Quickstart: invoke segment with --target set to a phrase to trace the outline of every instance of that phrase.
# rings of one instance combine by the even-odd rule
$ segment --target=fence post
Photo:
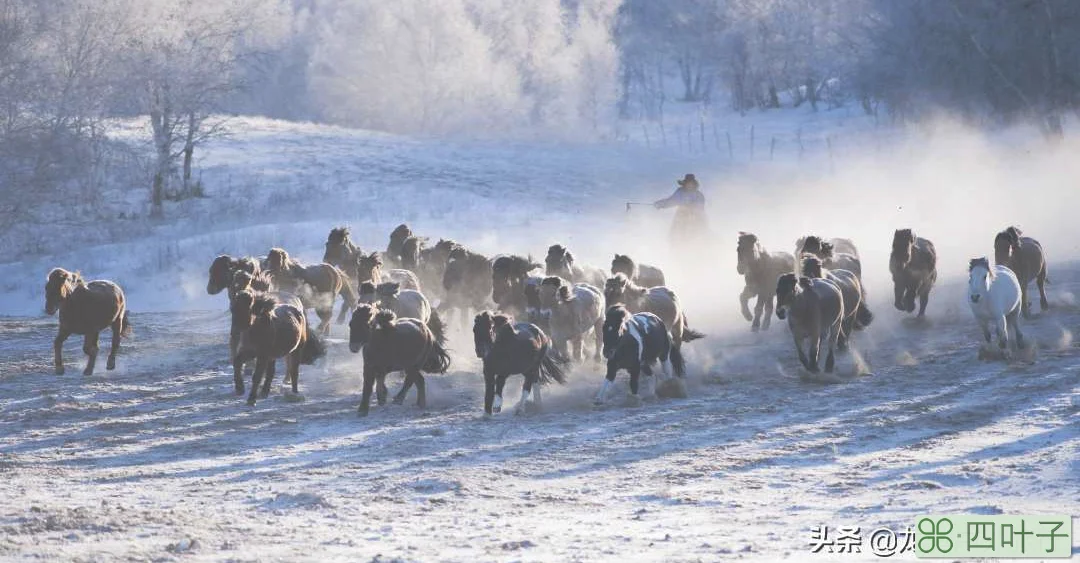
[[[751,162],[754,158],[755,146],[755,126],[751,124],[750,135],[750,158]]]
[[[651,147],[650,139],[647,127],[645,123],[642,123],[642,127],[646,142],[647,147]]]
[[[733,146],[730,134],[730,131],[726,131],[727,143],[728,144],[729,160],[733,160]]]
[[[771,140],[770,147],[770,160],[771,162],[774,158],[774,154],[776,143],[776,139],[774,135]]]

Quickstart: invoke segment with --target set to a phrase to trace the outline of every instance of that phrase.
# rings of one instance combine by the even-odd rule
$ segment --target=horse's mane
[[[807,277],[820,277],[822,274],[822,261],[817,256],[810,254],[804,254],[802,262],[802,271],[806,274],[815,273],[815,275]]]
[[[432,248],[436,250],[446,250],[449,252],[453,252],[457,248],[462,246],[452,239],[440,239]]]
[[[972,258],[969,262],[969,273],[973,271],[976,267],[981,267],[987,270],[992,278],[995,274],[994,270],[990,267],[989,260],[985,257],[980,257],[978,258]]]
[[[557,292],[556,295],[560,301],[568,301],[574,298],[572,293],[571,293],[569,284],[559,276],[550,276],[545,278],[541,282],[541,286],[555,287]]]
[[[805,276],[801,276],[798,280],[798,285],[805,290],[811,289],[813,285],[813,280],[809,277]]]
[[[493,272],[506,274],[515,273],[523,275],[534,269],[534,265],[531,259],[515,255],[510,255],[506,256],[501,256],[495,259],[492,265]]]
[[[574,260],[573,254],[569,252],[567,248],[561,244],[557,243],[549,247],[545,262],[551,262],[565,258],[567,265],[572,267]]]
[[[738,239],[738,246],[741,247],[745,244],[753,245],[757,243],[759,239],[755,234],[747,232],[740,231]]]
[[[375,315],[372,321],[377,328],[384,329],[388,329],[393,328],[394,322],[397,318],[395,313],[391,310],[381,309]]]
[[[333,244],[343,244],[349,237],[350,233],[348,227],[337,227],[331,229],[326,242]]]
[[[995,240],[995,247],[998,247],[998,242],[1002,240],[1007,241],[1008,245],[1015,248],[1019,247],[1021,243],[1020,238],[1022,231],[1014,226],[1010,226],[996,235]]]
[[[612,262],[612,271],[618,266],[626,266],[631,272],[631,276],[636,276],[638,272],[638,267],[634,260],[628,255],[621,255],[616,253]]]
[[[276,299],[272,296],[263,294],[261,295],[256,295],[252,304],[252,314],[258,316],[267,315],[271,314],[278,303]]]
[[[378,284],[375,288],[375,293],[382,297],[397,297],[400,292],[400,283],[396,282],[385,282]]]
[[[627,317],[631,316],[630,311],[622,304],[615,304],[607,309],[605,316],[605,325],[610,323],[617,322],[621,325],[625,321]]]

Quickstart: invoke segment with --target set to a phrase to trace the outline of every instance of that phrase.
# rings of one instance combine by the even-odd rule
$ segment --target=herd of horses
[[[403,224],[391,231],[386,251],[363,252],[351,239],[348,227],[333,228],[327,237],[322,263],[305,267],[282,248],[273,248],[262,258],[220,255],[210,263],[207,293],[227,292],[231,321],[229,345],[236,394],[245,393],[244,367],[254,362],[248,405],[269,394],[278,358],[285,361],[285,383],[298,394],[300,364],[310,364],[324,355],[337,299],[342,298],[337,323],[348,321],[350,352],[363,354],[363,385],[359,413],[367,415],[373,390],[379,405],[387,403],[386,375],[402,371],[406,378],[393,403],[400,404],[415,385],[419,407],[426,407],[425,374],[446,373],[452,360],[446,349],[448,328],[452,321],[472,330],[475,352],[483,365],[485,414],[500,412],[505,381],[513,374],[525,377],[516,413],[541,404],[541,385],[565,382],[569,365],[587,361],[586,346],[591,346],[594,361],[606,361],[607,373],[594,402],[602,404],[620,369],[629,372],[631,395],[636,400],[643,374],[659,394],[662,383],[673,382],[676,389],[687,372],[681,346],[705,336],[689,327],[686,311],[661,270],[616,253],[608,270],[580,264],[563,244],[551,244],[542,264],[520,255],[485,256],[447,238],[432,244]],[[772,313],[788,323],[799,360],[809,373],[820,373],[820,357],[825,347],[824,372],[834,371],[836,352],[847,351],[855,332],[867,328],[875,318],[868,307],[859,252],[851,239],[808,236],[798,239],[793,253],[767,251],[755,234],[740,232],[737,247],[737,272],[746,279],[739,306],[754,332],[769,329]],[[1046,258],[1040,243],[1010,226],[994,238],[994,265],[985,257],[969,261],[969,304],[988,344],[993,324],[1002,353],[1009,356],[1012,331],[1018,349],[1025,346],[1017,318],[1031,316],[1026,287],[1036,281],[1042,309],[1048,310]],[[106,369],[114,369],[121,336],[131,333],[123,291],[112,281],[84,281],[79,274],[58,268],[49,273],[46,288],[46,313],[59,313],[59,331],[54,343],[56,373],[63,374],[62,344],[70,334],[85,335],[86,375],[93,374],[99,332],[112,328],[112,345]],[[924,316],[937,275],[937,253],[932,242],[904,229],[895,231],[889,263],[897,310]],[[312,329],[306,311],[314,311],[320,323]]]

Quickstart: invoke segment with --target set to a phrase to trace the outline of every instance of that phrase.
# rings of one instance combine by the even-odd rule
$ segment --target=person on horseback
[[[705,198],[700,190],[700,186],[694,174],[686,174],[683,179],[676,181],[679,186],[671,196],[654,202],[653,205],[656,209],[677,208],[671,231],[672,242],[685,242],[705,236],[707,228],[705,214]]]

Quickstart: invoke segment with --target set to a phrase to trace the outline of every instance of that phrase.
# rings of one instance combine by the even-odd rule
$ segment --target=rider
[[[706,223],[704,208],[705,202],[704,196],[700,190],[700,186],[694,175],[687,173],[682,180],[676,180],[679,186],[671,196],[657,201],[653,204],[656,209],[663,209],[673,207],[677,207],[671,231],[672,240],[683,241],[705,235]]]

